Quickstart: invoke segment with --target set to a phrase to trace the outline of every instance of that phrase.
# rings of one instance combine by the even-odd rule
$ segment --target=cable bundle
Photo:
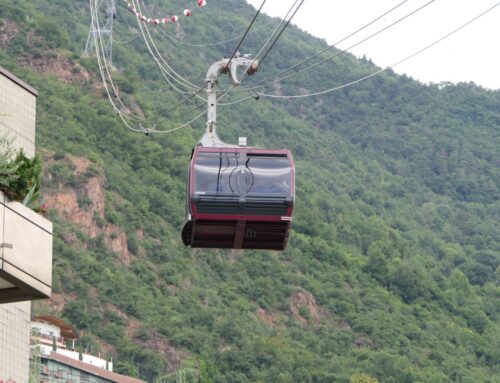
[[[156,18],[148,17],[141,13],[130,0],[124,0],[127,4],[129,10],[136,15],[137,18],[143,22],[155,25],[166,24],[170,22],[176,23],[179,19],[178,15],[167,16],[160,18]],[[182,14],[187,17],[192,16],[192,10],[188,8],[185,8]],[[205,0],[197,0],[198,7],[202,8],[207,5]]]

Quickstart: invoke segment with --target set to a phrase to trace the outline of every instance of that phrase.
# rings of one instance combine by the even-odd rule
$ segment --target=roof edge
[[[38,97],[38,91],[34,88],[29,85],[25,82],[17,77],[16,76],[0,66],[0,73],[15,83],[23,88],[27,91],[32,94],[36,97]]]
[[[147,383],[142,380],[123,375],[110,371],[97,367],[97,366],[73,359],[53,351],[48,355],[41,358],[46,358],[51,360],[71,367],[78,370],[82,371],[110,382],[117,383]]]
[[[78,339],[76,331],[73,327],[65,322],[61,319],[57,317],[50,315],[39,315],[32,318],[32,322],[35,321],[39,321],[46,322],[55,326],[59,327],[61,331],[61,336],[66,339],[70,340],[74,339]]]

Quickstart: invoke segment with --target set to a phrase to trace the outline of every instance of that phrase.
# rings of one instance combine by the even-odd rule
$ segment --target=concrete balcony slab
[[[46,298],[51,296],[52,274],[52,223],[40,215],[18,202],[8,200],[2,192],[0,192],[0,303],[5,303]]]

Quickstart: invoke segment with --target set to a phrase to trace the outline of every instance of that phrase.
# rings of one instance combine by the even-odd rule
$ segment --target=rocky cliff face
[[[119,256],[119,258],[125,265],[129,265],[133,255],[128,251],[128,235],[116,225],[106,222],[105,212],[106,202],[106,178],[103,171],[86,158],[76,157],[70,157],[56,160],[53,156],[45,156],[46,179],[58,182],[51,182],[44,195],[46,208],[56,210],[60,215],[77,226],[79,230],[92,239],[102,235],[108,248]],[[65,167],[72,171],[67,175],[68,179],[64,180],[58,179],[57,174],[52,174],[50,169]]]

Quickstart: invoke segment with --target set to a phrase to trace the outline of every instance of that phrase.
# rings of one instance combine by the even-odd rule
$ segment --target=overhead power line
[[[155,50],[159,58],[170,71],[189,87],[194,88],[198,88],[198,86],[192,83],[188,80],[175,71],[168,63],[161,54],[155,43],[153,38],[147,26],[145,26],[144,30],[146,31],[149,37],[151,44]],[[137,9],[141,12],[143,11],[142,10],[140,5],[141,1],[137,0]],[[146,5],[143,0],[142,3],[145,7]],[[134,0],[131,0],[133,5],[135,6],[134,4]]]
[[[246,30],[242,36],[237,46],[230,57],[229,61],[228,62],[227,66],[228,68],[232,60],[238,51],[241,45],[255,22],[261,11],[267,0],[263,0],[263,1]]]
[[[366,80],[388,70],[388,69],[393,68],[411,59],[436,45],[460,31],[492,11],[500,5],[500,3],[497,3],[492,6],[470,20],[438,39],[417,51],[406,57],[383,69],[380,69],[372,73],[358,79],[336,87],[321,91],[307,94],[297,95],[275,95],[258,92],[258,95],[264,97],[280,99],[293,99],[317,96],[325,94],[348,87]]]
[[[278,35],[269,48],[263,58],[265,58],[276,43],[293,18],[304,2],[306,0],[302,0],[289,19],[286,19],[293,10],[297,4],[299,0],[295,0],[289,10],[286,14],[282,19],[280,23],[274,30],[263,45],[255,57],[252,61],[247,67],[238,81],[239,84],[248,75],[248,71],[254,64],[259,58],[261,53],[265,50],[269,43],[280,29],[281,25],[285,24],[285,25],[278,34]],[[234,83],[232,86],[223,92],[221,98],[225,97],[231,90],[235,88]],[[232,105],[250,98],[250,96],[237,101],[229,103],[229,105]],[[262,60],[259,64],[259,68],[262,64]]]
[[[278,76],[285,73],[314,58],[329,50],[333,49],[338,43],[331,45],[317,53],[287,69],[269,78],[275,78],[273,81],[269,83],[261,85],[255,85],[250,87],[252,90],[264,88],[287,79],[295,77],[316,67],[328,61],[347,53],[349,50],[354,48],[384,32],[412,16],[436,1],[437,0],[431,0],[409,13],[401,17],[388,25],[364,38],[356,43],[346,48],[339,51],[333,55],[327,57],[309,66],[289,75],[280,78],[276,78]],[[366,28],[368,25],[373,24],[374,21],[368,24],[359,30]],[[388,12],[391,12],[397,8],[393,8]],[[347,37],[340,41],[347,40]],[[400,3],[398,6],[402,5],[404,3]],[[350,35],[356,34],[355,32]],[[376,19],[380,19],[382,16]]]
[[[132,43],[132,42],[137,40],[141,37],[140,36],[136,36],[132,38],[127,40],[120,41],[113,38],[113,43],[118,44],[122,44],[124,45]]]
[[[242,38],[244,34],[225,40],[219,41],[212,43],[189,43],[169,35],[165,30],[158,26],[156,26],[157,30],[167,38],[175,43],[189,47],[201,48],[206,47],[212,47],[216,46],[223,45]],[[275,20],[271,20],[248,32],[247,36],[248,35],[255,33],[276,22]]]
[[[287,28],[294,17],[305,1],[306,0],[301,0],[300,4],[297,7],[290,18],[288,20],[283,28],[279,33],[278,35],[269,48],[262,58],[258,59],[260,60],[260,64],[258,65],[262,65],[265,59],[271,51],[283,33]]]
[[[137,22],[145,43],[148,50],[160,69],[162,75],[170,86],[178,92],[185,94],[191,94],[192,92],[190,88],[197,88],[197,86],[191,83],[183,77],[176,72],[163,58],[157,49],[154,41],[150,44],[146,35],[145,30],[149,33],[147,26],[140,21],[137,17]],[[134,6],[141,11],[139,3],[135,0],[131,0]],[[178,88],[171,80],[175,81],[178,85],[190,90],[183,90]],[[161,58],[168,69],[164,67],[160,61]],[[152,45],[156,48],[156,54],[153,52]],[[156,55],[157,53],[160,58],[160,60]]]
[[[388,15],[409,1],[410,0],[403,0],[403,1],[369,22],[361,27],[352,32],[338,41],[313,55],[307,58],[300,61],[292,66],[281,71],[273,75],[263,79],[259,80],[256,85],[266,82],[290,71],[296,68],[301,65],[306,63],[313,59],[330,50],[367,28]],[[361,44],[362,42],[357,43]],[[362,41],[365,42],[366,40]]]
[[[115,111],[118,111],[118,114],[123,123],[128,129],[137,132],[141,130],[132,127],[129,124],[120,112],[120,110],[115,103],[112,97],[107,83],[106,76],[101,60],[101,54],[104,53],[97,37],[97,34],[94,33],[93,36],[94,43],[96,50],[96,54],[99,70],[103,83],[105,90],[109,100]],[[91,18],[92,28],[95,28],[99,29],[99,23],[98,18],[97,5],[94,0],[89,0],[90,9],[91,13]]]
[[[259,58],[261,54],[266,48],[270,42],[276,34],[282,25],[286,23],[285,27],[281,31],[275,41],[276,41],[287,26],[290,21],[286,22],[286,20],[298,2],[300,0],[295,0],[295,1],[281,21],[272,32],[259,51],[255,56],[254,60],[250,63],[239,80],[241,82],[248,74],[248,69],[252,67]],[[290,19],[294,16],[298,8],[297,9]],[[262,63],[260,60],[259,67]],[[268,50],[272,49],[272,45]]]
[[[120,97],[112,80],[108,65],[106,61],[105,49],[102,41],[99,41],[98,37],[99,33],[93,35],[94,43],[96,50],[96,54],[100,75],[109,101],[126,128],[132,131],[144,133],[145,129],[141,126],[140,128],[135,128],[126,120],[132,118],[124,114],[120,108],[115,102],[111,93],[110,86],[113,91],[114,95],[121,107],[127,109]],[[189,125],[201,117],[205,112],[202,112],[188,122],[174,128],[166,130],[148,129],[145,132],[159,134],[174,132],[181,129]],[[100,27],[97,5],[96,0],[89,0],[91,12],[91,19],[92,25],[98,32]],[[137,121],[144,120],[143,118],[136,118]],[[110,85],[107,85],[109,80]]]
[[[181,125],[174,128],[162,131],[160,130],[153,129],[149,129],[150,132],[157,134],[162,134],[171,133],[175,131],[177,131],[184,128],[188,126],[200,118],[205,114],[205,111],[203,111],[191,120]]]
[[[113,81],[110,68],[112,66],[106,53],[106,47],[101,33],[100,32],[101,24],[99,16],[98,2],[94,0],[92,7],[93,14],[92,19],[92,27],[98,32],[94,34],[94,44],[96,48],[96,54],[98,54],[98,64],[103,72],[104,73],[103,80],[105,87],[109,78],[110,86],[117,101],[120,104],[121,108],[116,108],[116,105],[113,105],[119,113],[122,108],[129,111],[132,116],[128,115],[122,115],[122,117],[132,120],[142,121],[142,118],[135,116],[129,108],[125,106]]]

